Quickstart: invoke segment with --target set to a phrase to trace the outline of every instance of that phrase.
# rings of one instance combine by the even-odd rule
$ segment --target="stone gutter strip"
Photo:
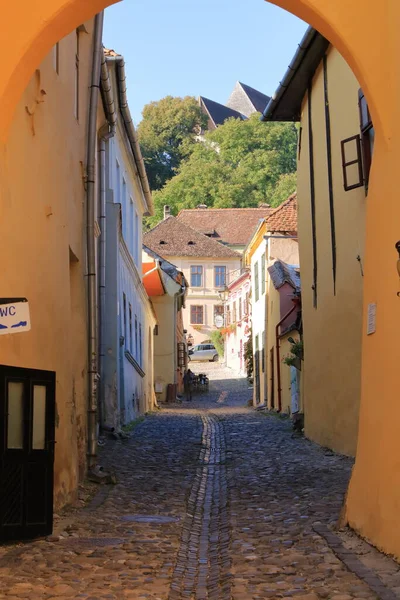
[[[359,577],[360,580],[367,584],[374,593],[378,596],[379,600],[398,600],[398,596],[385,586],[381,579],[372,571],[363,564],[352,551],[346,548],[339,537],[324,524],[316,522],[313,526],[314,531],[322,537],[323,537],[333,552],[346,566],[349,570]]]

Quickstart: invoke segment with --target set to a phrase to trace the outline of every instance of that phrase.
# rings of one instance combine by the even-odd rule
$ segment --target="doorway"
[[[55,372],[26,369],[0,365],[0,413],[2,417],[2,426],[0,430],[0,541],[30,539],[51,534],[53,523],[53,497],[55,430]]]

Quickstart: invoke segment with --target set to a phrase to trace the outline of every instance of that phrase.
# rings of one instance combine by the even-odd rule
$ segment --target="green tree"
[[[295,192],[297,183],[297,173],[287,173],[282,175],[281,175],[276,186],[272,197],[270,201],[271,206],[275,207],[279,206],[283,202],[291,195]]]
[[[138,127],[138,133],[140,145],[145,163],[151,189],[156,190],[161,188],[170,179],[174,176],[182,161],[189,157],[196,142],[196,137],[207,122],[207,118],[202,112],[195,98],[191,97],[183,98],[168,96],[159,101],[148,104],[143,109],[143,118]]]
[[[281,199],[284,187],[291,190],[296,168],[297,129],[295,125],[290,123],[262,123],[256,114],[247,120],[230,119],[214,131],[206,133],[202,141],[192,146],[191,153],[181,164],[175,176],[166,183],[163,188],[154,194],[155,214],[151,221],[153,225],[162,218],[163,205],[169,204],[175,214],[183,208],[193,208],[200,204],[205,204],[210,207],[256,207],[260,203],[271,202],[274,197]]]

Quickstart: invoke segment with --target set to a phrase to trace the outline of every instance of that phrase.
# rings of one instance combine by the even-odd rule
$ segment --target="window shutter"
[[[360,122],[361,138],[362,156],[364,176],[364,184],[367,193],[368,191],[368,187],[370,168],[371,168],[374,134],[373,124],[366,99],[362,90],[359,88],[359,112]]]
[[[345,191],[349,191],[356,188],[364,186],[363,166],[362,161],[361,140],[359,135],[356,135],[341,141],[341,147],[342,163],[344,187]]]

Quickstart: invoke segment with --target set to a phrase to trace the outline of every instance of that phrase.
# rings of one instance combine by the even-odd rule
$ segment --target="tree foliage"
[[[194,208],[200,204],[205,204],[209,207],[255,207],[262,203],[272,203],[276,206],[295,190],[297,132],[296,125],[289,123],[261,123],[258,114],[254,114],[250,119],[243,121],[232,118],[212,132],[207,132],[202,141],[191,145],[189,151],[172,178],[166,183],[162,189],[154,193],[155,214],[150,223],[156,224],[162,217],[163,205],[169,205],[175,215],[182,208]]]
[[[189,157],[196,142],[196,137],[200,132],[202,128],[206,126],[207,118],[202,112],[195,98],[191,97],[183,98],[168,96],[159,101],[148,104],[143,108],[143,118],[138,127],[138,135],[151,189],[158,190],[170,179],[174,176],[182,161]]]

